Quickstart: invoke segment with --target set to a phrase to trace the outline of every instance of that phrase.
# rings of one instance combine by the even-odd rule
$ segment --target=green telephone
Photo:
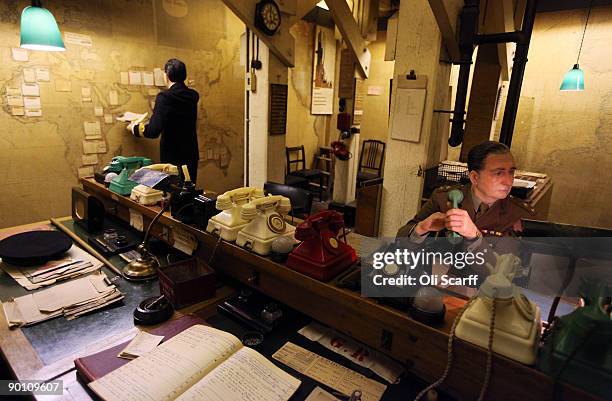
[[[536,304],[526,298],[519,289],[512,281],[520,267],[520,258],[512,254],[496,255],[496,266],[487,263],[490,274],[480,287],[477,296],[471,298],[465,306],[461,309],[452,325],[449,340],[449,356],[446,368],[441,377],[416,396],[415,401],[419,400],[428,392],[441,384],[449,374],[452,365],[454,336],[487,349],[487,362],[484,380],[478,400],[484,399],[490,378],[493,351],[526,364],[535,364],[541,329],[540,309]]]
[[[580,288],[580,294],[585,303],[584,307],[579,308],[564,316],[555,318],[551,329],[545,334],[538,366],[540,370],[553,376],[555,380],[562,380],[584,389],[603,398],[610,397],[610,384],[612,380],[612,307],[610,303],[609,288],[605,283],[588,280],[583,282]]]

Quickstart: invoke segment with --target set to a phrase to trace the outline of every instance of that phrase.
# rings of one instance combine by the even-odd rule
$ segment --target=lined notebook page
[[[300,385],[300,381],[277,367],[263,356],[248,347],[243,347],[183,394],[177,401],[284,401],[288,400]]]
[[[204,325],[194,325],[161,345],[153,351],[128,363],[103,377],[88,385],[102,398],[106,401],[160,401],[173,400],[199,380],[225,359],[242,347],[240,340],[228,333]]]

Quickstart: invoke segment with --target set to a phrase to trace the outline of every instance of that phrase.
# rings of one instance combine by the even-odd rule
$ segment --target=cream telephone
[[[291,209],[291,204],[289,199],[283,196],[277,195],[271,195],[251,201],[249,204],[243,206],[241,212],[241,218],[251,221],[238,233],[236,244],[242,246],[259,254],[264,256],[269,254],[272,242],[276,238],[282,236],[288,236],[292,237],[295,231],[295,227],[286,223],[284,217]]]
[[[260,198],[264,196],[263,190],[252,187],[242,187],[226,192],[218,197],[216,201],[216,208],[222,211],[208,220],[206,231],[220,236],[224,240],[232,242],[236,240],[239,231],[247,225],[249,221],[241,217],[241,209],[251,201]]]
[[[512,254],[504,254],[500,256],[496,254],[496,267],[487,264],[490,274],[479,288],[478,294],[469,301],[458,314],[452,326],[449,341],[449,357],[447,367],[440,379],[422,391],[414,400],[418,400],[430,390],[441,384],[449,373],[452,361],[452,344],[454,336],[487,349],[487,366],[479,400],[484,398],[491,373],[492,351],[525,364],[531,365],[535,363],[541,330],[541,315],[539,307],[523,295],[519,288],[511,282],[520,267],[520,259]]]

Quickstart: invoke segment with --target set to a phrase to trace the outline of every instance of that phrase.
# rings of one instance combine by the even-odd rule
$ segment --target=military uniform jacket
[[[460,189],[464,195],[464,199],[459,208],[466,210],[474,223],[484,236],[506,236],[514,234],[515,224],[524,218],[530,217],[535,215],[535,211],[524,202],[517,199],[510,195],[507,198],[497,201],[485,211],[477,215],[472,195],[471,184],[458,187],[444,186],[437,189],[433,192],[431,198],[426,202],[413,219],[398,230],[397,237],[409,237],[415,225],[435,212],[446,212],[453,207],[448,198],[448,192],[452,189]],[[444,235],[441,231],[440,235]]]

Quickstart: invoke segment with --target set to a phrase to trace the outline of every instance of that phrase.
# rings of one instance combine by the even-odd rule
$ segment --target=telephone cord
[[[455,331],[456,327],[462,316],[469,306],[473,303],[476,298],[474,297],[470,299],[458,313],[451,327],[450,333],[447,345],[447,362],[446,367],[443,373],[439,379],[435,382],[431,384],[424,389],[415,397],[414,401],[419,401],[423,396],[443,383],[446,378],[450,372],[452,366],[453,358],[453,343],[455,335]]]

